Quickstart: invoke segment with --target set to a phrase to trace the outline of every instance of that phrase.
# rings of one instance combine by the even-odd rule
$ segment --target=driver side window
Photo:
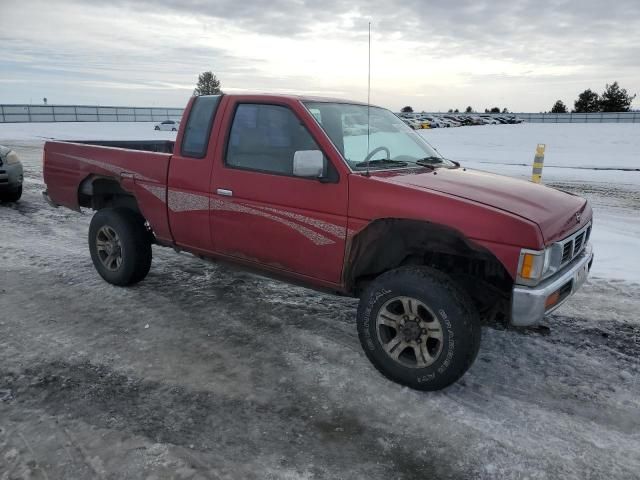
[[[288,107],[264,104],[239,104],[236,110],[229,137],[226,156],[226,165],[230,167],[283,175],[293,175],[293,163],[296,152],[300,151],[321,150],[306,128]]]

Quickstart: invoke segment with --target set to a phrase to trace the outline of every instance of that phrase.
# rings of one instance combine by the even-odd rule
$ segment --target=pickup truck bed
[[[170,140],[129,140],[125,141],[121,140],[112,141],[104,140],[69,140],[66,142],[71,143],[109,147],[140,151],[144,151],[160,153],[173,153],[175,142]]]

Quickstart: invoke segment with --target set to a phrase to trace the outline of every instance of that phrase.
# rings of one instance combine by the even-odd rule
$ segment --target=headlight
[[[536,285],[543,279],[550,269],[550,259],[551,257],[548,249],[540,251],[525,249],[521,250],[518,266],[518,270],[517,283],[528,285]]]
[[[19,164],[20,162],[18,156],[15,151],[10,151],[5,158],[5,161],[6,165]]]

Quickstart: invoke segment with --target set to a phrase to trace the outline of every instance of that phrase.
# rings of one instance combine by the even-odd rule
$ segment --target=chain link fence
[[[462,116],[488,116],[517,117],[526,122],[533,123],[640,123],[640,111],[636,112],[616,112],[610,113],[606,112],[590,113],[568,113],[564,114],[546,113],[508,113],[504,114],[500,113],[448,113],[444,112],[432,113],[425,113],[426,115],[435,116],[449,115]]]
[[[6,104],[0,106],[0,123],[51,122],[156,122],[166,120],[180,120],[184,109],[180,108],[95,106],[75,105],[44,105]],[[630,112],[608,113],[569,113],[565,114],[543,113],[525,113],[489,114],[495,116],[516,116],[526,122],[535,123],[640,123],[640,112]],[[428,115],[447,115],[447,113],[431,113]],[[455,115],[478,115],[476,114],[456,113]]]
[[[156,122],[166,120],[178,120],[182,117],[183,108],[163,108],[153,107],[149,108],[133,107],[99,106],[71,105],[44,105],[9,104],[0,106],[0,123],[56,122]]]
[[[513,114],[520,118],[526,122],[535,123],[640,123],[640,112],[599,112],[597,113],[568,113],[564,114],[548,113],[521,113]]]

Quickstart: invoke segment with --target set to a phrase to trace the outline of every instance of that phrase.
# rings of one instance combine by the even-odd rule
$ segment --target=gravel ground
[[[478,360],[462,380],[445,391],[421,394],[384,380],[367,361],[358,342],[354,320],[356,303],[234,271],[161,248],[154,248],[154,263],[147,279],[131,289],[116,288],[100,280],[91,263],[85,238],[90,216],[47,206],[41,198],[41,142],[24,140],[7,143],[18,151],[26,166],[25,194],[21,203],[0,207],[0,479],[28,478],[63,479],[109,478],[334,479],[520,479],[640,479],[640,285],[595,277],[567,304],[546,320],[550,330],[518,332],[485,327]],[[572,183],[570,187],[590,197],[596,207],[606,209],[607,202],[637,211],[637,196]]]

